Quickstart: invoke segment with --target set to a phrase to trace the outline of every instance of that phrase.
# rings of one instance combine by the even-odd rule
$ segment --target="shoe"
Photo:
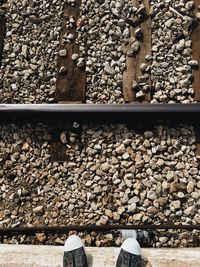
[[[120,231],[122,232],[121,233],[122,237],[124,240],[128,238],[135,238],[139,243],[141,247],[151,247],[154,239],[154,233],[150,230],[130,230],[124,229]]]
[[[155,237],[155,233],[154,235],[153,231],[149,230],[138,230],[136,231],[137,237],[138,238],[136,238],[139,243],[141,247],[151,247],[154,239]]]
[[[139,244],[135,238],[127,238],[123,243],[121,247],[121,251],[120,252],[117,260],[116,267],[142,267],[142,260],[141,253],[141,249]]]
[[[80,238],[79,237],[75,235],[71,235],[66,241],[64,247],[63,266],[64,267],[88,267],[87,259],[86,254],[84,249],[84,245]]]

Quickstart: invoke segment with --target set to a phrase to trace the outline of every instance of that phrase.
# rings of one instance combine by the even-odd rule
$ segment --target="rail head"
[[[54,122],[61,121],[59,122],[74,121],[78,121],[86,123],[91,122],[116,122],[123,123],[136,121],[159,120],[168,120],[186,122],[198,121],[200,113],[200,104],[146,104],[134,103],[132,104],[0,104],[0,121],[13,122],[23,121],[30,122],[34,121],[41,122]]]

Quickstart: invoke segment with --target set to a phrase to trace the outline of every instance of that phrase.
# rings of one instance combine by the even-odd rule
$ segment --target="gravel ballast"
[[[89,103],[122,103],[124,102],[122,89],[123,75],[122,75],[126,65],[125,46],[129,41],[130,37],[129,26],[127,22],[133,14],[135,10],[130,0],[119,1],[91,1],[83,0],[81,7],[81,19],[85,25],[80,29],[78,38],[81,48],[81,56],[85,58],[86,64],[87,81],[86,102]]]
[[[0,93],[0,103],[48,103],[55,102],[55,93],[57,73],[57,54],[64,52],[58,50],[63,8],[64,4],[61,0],[45,1],[39,4],[35,1],[22,0],[18,1],[8,0],[6,5],[7,27],[1,72]],[[135,57],[143,44],[141,38],[142,34],[140,26],[134,28],[135,35],[130,37],[130,22],[132,18],[139,17],[145,10],[142,4],[137,8],[133,6],[131,0],[117,1],[108,0],[98,1],[89,1],[83,0],[80,9],[80,18],[78,24],[78,42],[80,50],[79,54],[73,54],[72,58],[81,69],[85,66],[87,77],[86,103],[124,103],[123,88],[123,73],[126,67],[126,45],[130,45],[132,50],[127,52],[128,57]],[[193,27],[193,1],[165,1],[151,0],[150,5],[152,40],[152,56],[147,53],[145,61],[139,66],[143,74],[140,78],[136,77],[138,84],[133,83],[133,89],[136,95],[136,100],[141,101],[147,89],[146,78],[151,74],[152,85],[150,89],[152,97],[150,103],[189,103],[194,102],[194,91],[192,87],[192,69],[199,67],[199,62],[192,60],[192,43],[190,38]],[[68,23],[69,27],[74,27],[74,19],[70,18]],[[73,41],[73,36],[66,34],[69,42]],[[65,72],[67,68],[63,67],[59,70]],[[68,1],[72,6],[75,1]],[[151,61],[151,66],[146,67]]]
[[[161,102],[167,102],[174,103],[178,102],[185,103],[189,103],[194,101],[194,91],[192,85],[192,71],[196,64],[198,67],[198,62],[192,60],[192,43],[190,39],[193,24],[192,13],[194,6],[194,1],[163,1],[151,0],[152,24],[152,57],[151,76],[153,83],[153,96],[152,103]]]
[[[67,131],[61,133],[61,140],[66,146],[68,159],[65,163],[50,162],[50,142],[51,136],[50,129],[46,126],[40,125],[25,125],[21,127],[13,125],[0,125],[0,132],[0,220],[1,226],[11,227],[71,224],[92,224],[103,225],[109,223],[120,223],[124,224],[131,223],[166,223],[164,222],[195,224],[200,223],[200,212],[199,208],[200,200],[199,192],[200,184],[200,174],[198,160],[195,154],[195,138],[193,126],[179,126],[175,128],[161,126],[157,126],[151,131],[145,131],[140,134],[129,130],[125,125],[83,126],[81,137]],[[199,231],[194,231],[193,235],[185,231],[176,232],[177,238],[172,237],[172,231],[163,232],[159,230],[158,239],[154,241],[154,246],[168,246],[173,247],[195,245],[199,235]],[[100,235],[97,239],[93,238],[93,244],[104,245],[101,241],[94,243],[100,238],[105,239],[104,235]],[[115,239],[110,239],[106,244],[113,243]],[[188,233],[191,242],[187,242]],[[56,241],[51,239],[50,243]]]
[[[57,58],[62,19],[63,1],[59,0],[54,0],[50,1],[46,0],[42,1],[18,0],[8,0],[6,4],[6,13],[7,21],[6,25],[7,29],[5,40],[3,57],[0,75],[0,102],[5,103],[30,103],[53,102],[55,93],[57,73]]]

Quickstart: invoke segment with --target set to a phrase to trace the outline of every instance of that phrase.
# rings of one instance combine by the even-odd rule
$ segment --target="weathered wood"
[[[136,77],[135,58],[133,57],[128,57],[126,54],[126,69],[123,74],[123,93],[125,102],[131,102],[136,100],[135,96],[135,92],[132,88],[133,79],[134,81]],[[134,36],[134,30],[132,26],[130,28],[130,36]],[[130,49],[130,43],[126,48],[126,52],[128,52]]]
[[[146,55],[151,55],[151,20],[149,14],[150,9],[149,0],[144,0],[143,3],[144,4],[146,8],[146,12],[149,17],[147,18],[149,19],[144,20],[141,25],[141,30],[143,35],[142,39],[141,46],[140,50],[136,57],[136,63],[135,61],[136,67],[136,80],[138,83],[138,77],[142,75],[142,73],[140,69],[141,64],[144,63],[148,63],[146,59],[145,58]],[[144,99],[145,101],[149,101],[151,97],[150,92],[144,92]],[[147,83],[149,86],[150,89],[151,87],[151,80],[150,76],[147,82]],[[138,6],[140,1],[139,0],[135,0],[136,4],[136,6]]]
[[[200,22],[198,22],[198,24],[195,28],[191,35],[192,45],[192,55],[193,59],[198,61],[200,65]],[[193,76],[194,78],[193,83],[193,87],[195,94],[195,100],[200,100],[200,67],[199,67],[193,70]],[[196,13],[199,12],[197,7],[200,5],[200,0],[194,0],[195,7],[194,14],[196,17]]]
[[[62,123],[58,124],[53,127],[52,128],[51,136],[50,147],[51,161],[56,162],[62,162],[69,161],[70,157],[69,156],[68,150],[70,149],[74,150],[77,145],[78,145],[81,150],[82,144],[80,141],[81,133],[81,127],[80,127],[77,129],[75,129],[73,123],[69,124],[60,124]],[[73,143],[70,140],[70,132],[76,133],[77,135],[77,142]],[[66,139],[67,145],[61,141],[61,133],[65,131],[66,133]]]
[[[60,45],[59,50],[67,49],[67,56],[65,57],[58,56],[58,71],[62,67],[66,67],[66,72],[62,73],[58,73],[56,91],[56,97],[57,101],[70,101],[74,102],[78,101],[83,102],[85,101],[85,97],[86,75],[84,69],[77,67],[75,61],[72,60],[72,55],[75,53],[79,54],[79,48],[76,42],[77,34],[76,30],[77,26],[77,22],[79,19],[81,0],[77,0],[74,6],[68,5],[70,4],[65,4],[64,11],[60,41]],[[72,17],[74,18],[75,24],[73,28],[67,30],[66,22]],[[74,39],[69,43],[62,41],[65,39],[66,35],[70,34],[70,33],[74,35]]]
[[[131,38],[133,36],[137,26],[141,27],[141,28],[143,35],[142,42],[140,42],[141,47],[139,52],[138,53],[135,57],[130,57],[126,56],[126,69],[123,74],[123,91],[125,102],[131,102],[136,101],[136,93],[132,88],[132,84],[135,79],[138,83],[138,77],[142,75],[142,73],[140,69],[140,65],[143,63],[148,63],[146,59],[145,58],[146,55],[151,55],[151,23],[150,16],[147,16],[147,18],[143,19],[139,18],[140,24],[136,24],[135,27],[131,26],[130,27],[130,34]],[[148,0],[143,0],[144,4],[146,8],[147,15],[149,14],[149,9],[150,9]],[[140,4],[142,2],[138,0],[132,0],[133,5],[137,8]],[[145,101],[149,101],[151,96],[150,97],[150,92],[147,92],[143,94],[145,95],[144,99]],[[149,78],[147,83],[149,84],[149,88],[151,88],[151,78]],[[130,45],[127,45],[126,50],[126,52],[130,50]]]
[[[61,130],[53,129],[50,145],[50,147],[51,161],[56,162],[62,162],[67,161],[68,158],[66,154],[67,148],[61,141],[60,138]]]
[[[199,156],[200,158],[200,126],[199,126],[195,129],[196,141],[196,151],[195,151],[197,156]]]
[[[6,28],[6,21],[5,16],[0,16],[0,64],[1,66],[1,61],[2,57],[3,49],[4,40]]]

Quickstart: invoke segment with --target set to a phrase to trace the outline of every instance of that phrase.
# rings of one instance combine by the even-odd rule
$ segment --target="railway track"
[[[169,103],[173,98],[165,93],[160,95],[158,100],[157,94],[158,90],[156,88],[159,78],[157,74],[157,65],[153,65],[154,56],[156,51],[152,46],[155,46],[152,40],[152,35],[156,38],[153,25],[157,24],[156,17],[147,1],[144,1],[144,6],[140,5],[139,1],[132,1],[137,10],[132,15],[131,20],[128,16],[126,23],[129,24],[130,34],[126,39],[131,39],[136,41],[132,44],[125,39],[125,54],[120,54],[120,58],[125,55],[125,60],[122,65],[120,70],[123,74],[121,78],[121,91],[118,96],[120,100],[119,101],[114,98],[113,102],[121,103],[120,105],[114,104],[104,104],[112,102],[111,93],[106,92],[104,99],[91,90],[96,86],[96,90],[100,90],[102,95],[105,93],[99,88],[109,87],[113,91],[113,86],[108,86],[111,76],[116,87],[120,86],[112,76],[113,66],[106,64],[104,68],[105,75],[108,82],[106,86],[102,80],[92,69],[88,71],[90,55],[85,62],[84,55],[84,45],[81,38],[86,38],[88,34],[84,35],[84,31],[88,32],[82,16],[84,16],[83,8],[80,1],[76,1],[74,5],[65,4],[64,8],[62,25],[59,43],[58,64],[57,63],[58,73],[56,82],[55,97],[50,102],[57,102],[53,104],[35,104],[39,102],[46,102],[39,100],[34,104],[13,104],[10,97],[3,97],[0,106],[0,119],[2,126],[1,130],[4,134],[7,130],[8,134],[4,138],[2,133],[0,137],[2,141],[2,146],[0,166],[2,166],[2,176],[0,176],[0,184],[2,187],[2,195],[11,197],[12,201],[16,198],[16,203],[23,206],[28,213],[27,217],[21,209],[15,210],[5,201],[5,197],[0,198],[3,208],[9,207],[8,210],[13,210],[11,222],[7,221],[8,217],[10,213],[2,215],[2,225],[9,225],[9,227],[0,228],[0,236],[19,235],[33,235],[40,232],[48,234],[67,233],[70,231],[100,232],[123,229],[151,229],[159,233],[159,230],[177,230],[188,231],[187,236],[192,231],[195,241],[195,245],[199,245],[199,232],[194,230],[199,230],[199,199],[198,195],[199,187],[198,181],[199,177],[199,149],[197,134],[196,135],[196,140],[192,141],[195,137],[194,128],[186,125],[185,130],[182,130],[184,124],[193,125],[198,134],[199,126],[198,120],[200,112],[200,104],[198,104],[200,92],[199,79],[199,69],[196,63],[191,66],[190,70],[193,74],[193,78],[190,85],[185,89],[192,90],[193,88],[194,93],[184,93],[184,98],[181,92],[177,93],[177,97],[174,97],[174,102],[183,102],[181,103]],[[95,170],[89,172],[89,175],[84,178],[79,173],[80,184],[84,189],[84,197],[80,196],[76,197],[71,195],[70,198],[75,199],[74,203],[67,202],[70,199],[64,199],[64,195],[62,195],[64,200],[56,200],[56,214],[53,215],[53,220],[50,214],[48,219],[48,208],[53,213],[54,212],[51,206],[47,207],[47,211],[44,211],[43,204],[39,206],[40,201],[35,201],[34,198],[40,198],[40,193],[38,197],[36,192],[45,191],[45,187],[55,186],[58,194],[60,193],[54,182],[47,183],[53,172],[49,166],[54,163],[58,165],[56,172],[60,172],[60,168],[66,168],[67,177],[70,179],[70,173],[73,172],[72,185],[74,184],[75,192],[79,183],[76,177],[76,172],[73,168],[84,167],[86,172],[88,167],[84,165],[78,164],[73,165],[73,160],[81,161],[73,155],[73,148],[79,156],[82,157],[82,150],[88,156],[83,160],[90,166],[93,155],[88,153],[93,153],[91,150],[97,150],[94,154],[95,160],[98,166],[98,161],[102,162],[104,170],[99,167],[99,173]],[[114,163],[113,166],[119,164],[118,160],[125,161],[126,164],[132,160],[135,164],[136,162],[144,159],[138,158],[136,154],[141,155],[141,151],[148,157],[150,147],[155,150],[155,142],[158,142],[158,146],[167,146],[166,150],[160,150],[157,156],[151,155],[149,160],[153,159],[152,164],[153,172],[147,175],[150,180],[150,186],[147,181],[141,188],[138,184],[133,186],[129,183],[128,179],[121,184],[116,178],[110,178],[109,170],[106,166],[107,163],[111,164],[108,157],[116,157],[117,163]],[[102,147],[102,143],[105,142],[115,150],[120,146],[112,135],[112,130],[124,145],[123,153],[109,152],[104,146],[102,149],[108,158],[104,158],[98,150],[90,146],[88,140],[91,140],[91,143],[95,142],[90,135],[90,129],[98,140],[98,127],[89,126],[91,123],[107,124],[122,124],[126,123],[128,130],[124,131],[124,136],[129,136],[134,140],[132,149],[126,142],[129,138],[121,137],[119,130],[115,130],[111,127],[108,131],[109,133],[105,140],[101,139],[99,144],[96,144],[97,147]],[[106,175],[109,177],[108,182],[107,195],[110,189],[112,194],[121,194],[116,185],[119,183],[119,188],[127,190],[136,202],[132,203],[124,202],[127,209],[133,203],[135,212],[126,214],[126,210],[120,211],[120,207],[123,208],[121,202],[123,198],[119,199],[115,196],[114,200],[109,200],[103,207],[98,215],[98,209],[95,202],[99,203],[99,198],[100,192],[97,193],[94,185],[90,191],[86,185],[88,178],[92,186],[93,182],[89,178],[95,179],[95,171],[103,181],[102,185],[97,178],[96,187],[100,187],[102,191],[107,183],[105,179]],[[68,226],[42,226],[50,223],[49,221],[54,224],[63,225],[64,214],[59,221],[57,218],[61,213],[59,204],[57,202],[61,201],[61,207],[65,205],[65,201],[70,208],[70,213],[74,209],[79,209],[77,202],[82,201],[82,197],[86,202],[87,194],[98,194],[92,209],[87,199],[87,202],[86,209],[90,209],[90,214],[94,213],[96,217],[93,221],[89,218],[85,218],[87,212],[81,206],[79,210],[83,210],[83,222],[85,226],[72,224],[72,221],[67,217]],[[23,160],[17,155],[13,161],[12,153],[8,150],[10,146],[14,152],[16,150],[12,144],[14,141],[11,136],[16,132],[16,136],[23,136],[19,139],[20,149],[18,150],[22,152],[25,162],[28,160],[34,161],[39,150],[40,145],[46,147],[40,154],[45,154],[44,166],[39,155],[40,160],[37,164],[43,168],[48,168],[49,173],[43,176],[39,173],[43,170],[38,171],[36,167],[33,167],[34,176],[33,180],[38,186],[37,190],[32,184],[31,175],[31,167],[23,166]],[[199,24],[195,18],[199,1],[195,1],[195,9],[193,9],[193,16],[190,24],[191,28],[189,35],[193,43],[192,50],[192,60],[200,62],[200,55],[198,47],[199,43],[199,37],[200,31]],[[153,210],[147,212],[149,219],[144,216],[142,204],[147,205],[144,201],[139,205],[138,194],[142,194],[142,187],[147,191],[154,187],[152,195],[147,198],[149,202],[149,207],[153,206],[156,199],[154,192],[156,186],[161,188],[161,192],[156,192],[160,201],[164,203],[164,211],[162,214],[162,203],[156,204]],[[26,221],[23,217],[29,220],[31,206],[30,205],[32,200],[34,203],[34,209],[40,207],[42,211],[36,212],[37,221],[31,220],[27,223],[32,224],[40,226],[34,226],[26,227]],[[174,179],[169,177],[168,184],[161,184],[159,175],[162,174],[162,178],[167,175],[168,171],[173,171],[174,167],[178,174]],[[5,25],[6,21],[4,15],[0,19],[0,53],[3,47],[3,38],[5,31]],[[173,156],[167,155],[171,163],[165,166],[165,156],[168,151],[168,149],[177,155],[183,148],[182,154],[177,157],[177,163],[173,163]],[[149,170],[148,160],[136,170],[136,174],[140,176],[138,179],[145,176],[142,174]],[[142,138],[142,143],[147,143],[146,140],[151,139],[152,144],[142,148],[143,150],[137,150],[137,146]],[[112,215],[105,215],[106,206],[110,202],[116,203],[118,210],[115,206],[110,209]],[[22,191],[14,192],[11,187],[12,194],[8,193],[9,183],[6,179]],[[25,188],[22,186],[18,172],[23,173],[23,168],[25,168]],[[41,138],[36,139],[38,123],[44,123],[41,132]],[[70,187],[61,174],[61,177],[58,176],[59,186],[64,183],[67,188]],[[134,50],[138,42],[140,48],[137,53],[132,55],[130,49],[134,43]],[[187,179],[185,181],[179,172],[181,170],[183,174],[184,167],[189,171],[186,175]],[[123,181],[123,176],[118,165],[116,172]],[[91,41],[93,37],[91,31],[95,29],[89,23],[88,30],[91,35]],[[15,217],[18,211],[22,220],[16,223]],[[29,186],[33,187],[34,197],[30,197]],[[181,166],[181,158],[184,158],[183,162],[188,161],[188,165]],[[107,193],[103,193],[100,199],[103,203]],[[101,135],[107,131],[105,127],[100,128]],[[175,44],[179,47],[181,43],[178,36]],[[150,136],[144,139],[145,133],[151,131]],[[171,224],[164,224],[169,218],[173,221]],[[156,242],[162,242],[158,240],[167,234],[163,232]],[[181,241],[173,245],[188,245]],[[175,144],[168,144],[168,138],[172,139]],[[47,222],[41,218],[42,213],[47,217]],[[155,128],[161,123],[165,129]],[[14,166],[14,172],[10,172],[9,166]],[[4,59],[3,60],[3,72],[6,67]],[[128,175],[130,171],[130,166],[127,172],[125,171],[124,175]],[[50,135],[46,127],[52,128]],[[18,100],[14,103],[23,103],[23,100]],[[163,140],[159,134],[159,130],[164,136]],[[75,220],[78,221],[76,212],[74,211]],[[172,14],[176,13],[176,9],[171,9]],[[181,13],[178,12],[177,19],[180,19]],[[11,122],[19,126],[9,126]],[[165,244],[170,244],[170,236]],[[183,157],[187,150],[188,158]],[[112,182],[115,189],[113,192],[111,188]],[[5,72],[4,73],[4,85],[6,85]],[[134,159],[130,156],[131,152],[135,155]],[[96,97],[96,103],[105,103],[103,104],[93,104]],[[174,133],[176,124],[178,129],[174,135]],[[152,178],[152,174],[156,176],[156,181]],[[25,195],[21,193],[23,190],[27,191]],[[128,191],[133,189],[135,195]],[[186,202],[189,197],[191,205]],[[140,132],[142,137],[137,135],[138,131]],[[26,197],[29,201],[26,207]],[[91,225],[97,223],[106,225]],[[154,214],[161,212],[158,217]],[[86,10],[90,10],[90,6],[87,6]],[[99,78],[95,82],[95,75]],[[179,84],[177,84],[177,88],[180,92]],[[174,231],[168,233],[173,236]],[[33,71],[31,75],[38,74]],[[160,141],[154,141],[153,138],[158,139]],[[151,65],[153,67],[150,72],[149,70]],[[70,137],[65,133],[70,132]],[[111,139],[111,143],[109,143],[109,135]],[[63,162],[67,162],[67,168]],[[46,181],[40,181],[41,177]],[[114,224],[116,220],[120,224]],[[19,229],[17,225],[23,225]],[[27,157],[30,152],[31,158]],[[109,220],[113,223],[108,225]],[[197,22],[195,27],[193,28],[194,23]],[[102,73],[100,66],[98,70]],[[130,222],[128,216],[132,217]],[[100,87],[98,82],[103,84]],[[15,92],[15,85],[12,86]],[[30,140],[27,134],[30,133]],[[18,171],[17,169],[18,164],[20,166]],[[118,15],[114,13],[114,18]],[[88,130],[85,129],[87,123]],[[73,186],[69,190],[73,191]],[[0,215],[4,212],[0,210]],[[134,219],[138,223],[134,224]],[[70,154],[69,158],[66,151]],[[185,15],[187,18],[189,12]],[[185,40],[188,41],[188,35]],[[9,146],[5,144],[10,142]],[[95,67],[95,59],[93,64]],[[30,76],[27,80],[31,80]],[[78,149],[81,151],[79,155]],[[40,131],[37,132],[40,136]],[[17,148],[15,153],[18,153]],[[45,195],[46,198],[46,193],[41,193]],[[187,220],[187,215],[190,218]],[[125,63],[126,68],[123,67]],[[90,51],[89,47],[86,48]],[[149,55],[148,59],[145,58]],[[29,60],[27,55],[26,59]],[[122,128],[119,129],[123,132]],[[193,188],[192,192],[190,187]],[[6,162],[10,160],[12,162]],[[79,190],[82,190],[80,186]],[[183,220],[179,218],[183,217]],[[144,221],[141,220],[144,217]],[[42,134],[45,138],[43,139]],[[4,202],[6,203],[4,207]]]
[[[72,123],[77,121],[82,123],[101,122],[125,123],[143,122],[147,123],[150,118],[152,124],[158,121],[167,120],[165,121],[183,122],[181,123],[188,122],[198,123],[198,119],[200,111],[200,104],[150,104],[152,105],[135,103],[131,104],[120,105],[114,104],[109,105],[103,104],[104,105],[86,104],[31,104],[33,105],[25,104],[0,104],[0,112],[1,116],[0,120],[6,122],[14,122],[16,123],[21,121],[28,122],[26,121],[45,122],[67,122]]]

